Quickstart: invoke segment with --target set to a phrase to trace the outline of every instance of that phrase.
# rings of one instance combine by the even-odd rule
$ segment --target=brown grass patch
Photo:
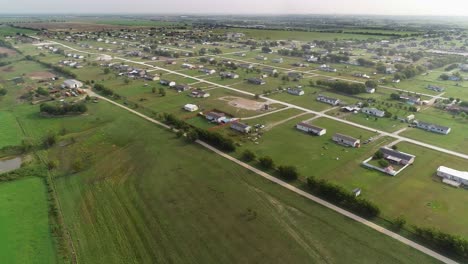
[[[7,54],[9,56],[15,55],[18,53],[14,50],[3,47],[0,47],[0,54]]]
[[[40,72],[36,72],[28,73],[27,76],[28,77],[34,80],[42,80],[51,79],[56,76],[56,75],[46,71],[38,71]]]

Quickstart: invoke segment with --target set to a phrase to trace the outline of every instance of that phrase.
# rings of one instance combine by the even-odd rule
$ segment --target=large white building
[[[445,180],[447,180],[455,182],[459,184],[467,185],[468,187],[468,172],[464,171],[460,171],[443,166],[440,166],[437,170],[437,175]]]
[[[71,89],[75,88],[79,88],[83,87],[83,83],[74,79],[68,79],[67,81],[66,79],[62,85],[63,88],[67,88]]]
[[[385,115],[385,111],[380,110],[375,108],[369,108],[365,107],[366,108],[362,108],[361,112],[362,110],[363,113],[378,117],[384,117]]]

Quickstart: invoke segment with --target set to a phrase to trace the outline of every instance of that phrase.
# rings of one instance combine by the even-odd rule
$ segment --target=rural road
[[[325,113],[316,111],[278,100],[272,99],[261,95],[260,98],[271,102],[280,104],[306,112],[314,114],[320,117],[326,118],[349,125],[380,134],[397,139],[440,152],[462,158],[468,160],[468,155],[466,154],[447,149],[430,144],[391,133],[379,130],[332,116]],[[144,62],[135,61],[119,57],[112,57],[115,59],[131,63],[148,67],[184,77],[196,80],[203,83],[237,92],[245,95],[254,96],[256,94],[245,91],[220,84],[181,73],[156,66],[151,65]],[[96,53],[79,50],[55,41],[48,41],[48,43],[53,43],[77,52],[88,54],[101,55],[109,55],[104,53]]]
[[[383,234],[393,238],[444,263],[451,264],[458,264],[458,263],[440,254],[395,233],[365,219],[328,202],[291,185],[275,177],[239,160],[221,151],[202,141],[198,140],[195,142],[211,151],[255,173],[266,179],[294,192],[299,195],[328,208],[340,214],[356,221]],[[100,95],[88,90],[88,94],[101,99],[130,112],[148,121],[170,130],[170,127],[154,119],[116,102]]]

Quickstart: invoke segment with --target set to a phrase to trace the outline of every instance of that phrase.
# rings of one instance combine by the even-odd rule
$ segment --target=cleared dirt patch
[[[224,96],[226,97],[221,97],[217,99],[219,100],[226,101],[230,105],[238,108],[255,111],[264,109],[264,106],[268,103],[264,102],[259,102],[239,97],[231,96]]]
[[[9,66],[4,68],[1,70],[4,72],[13,72],[14,71],[14,67],[13,66]]]
[[[3,47],[0,47],[0,54],[7,54],[9,56],[15,55],[18,53],[14,50]]]
[[[31,78],[33,80],[45,80],[54,78],[56,75],[52,73],[45,71],[38,71],[40,72],[35,72],[29,73],[28,72],[27,77]]]

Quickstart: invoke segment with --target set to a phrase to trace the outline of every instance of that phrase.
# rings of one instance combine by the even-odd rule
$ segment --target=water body
[[[16,157],[16,158],[0,160],[0,174],[15,170],[21,167],[22,159],[21,157]]]

